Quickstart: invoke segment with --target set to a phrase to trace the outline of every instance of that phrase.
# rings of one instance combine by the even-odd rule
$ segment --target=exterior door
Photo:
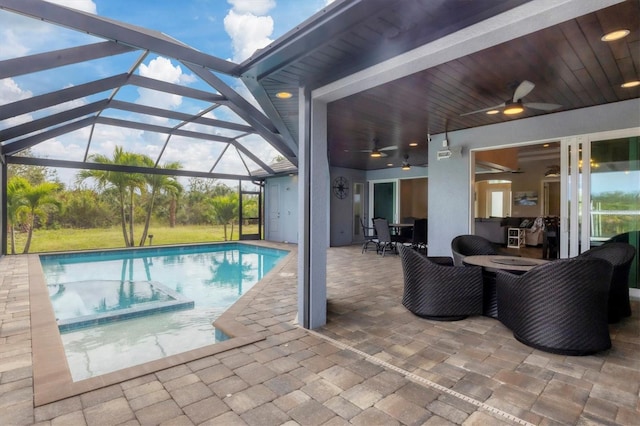
[[[353,187],[353,224],[352,228],[353,232],[352,237],[352,242],[362,242],[364,238],[361,223],[361,219],[369,228],[372,224],[367,223],[367,218],[365,217],[364,194],[364,184],[354,182]]]
[[[280,185],[277,183],[269,183],[268,188],[268,193],[267,198],[269,207],[268,224],[269,222],[268,236],[267,240],[274,241],[283,241],[281,222],[281,214]]]
[[[568,138],[562,141],[561,162],[561,197],[563,201],[561,207],[561,257],[572,257],[600,244],[616,235],[640,229],[640,138],[637,130],[629,132],[613,132],[606,134],[583,137]],[[634,289],[639,288],[638,280],[639,273],[637,255],[630,273],[630,287]],[[638,240],[629,241],[638,248]]]
[[[396,212],[398,211],[398,201],[396,195],[396,181],[388,181],[384,182],[371,182],[372,189],[369,194],[373,194],[371,202],[370,215],[371,218],[380,217],[387,219],[391,223],[398,221]]]

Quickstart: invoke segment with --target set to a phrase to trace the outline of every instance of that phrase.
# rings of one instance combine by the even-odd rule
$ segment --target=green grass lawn
[[[34,230],[29,253],[98,249],[109,248],[125,248],[121,226],[108,228],[85,229]],[[187,243],[214,242],[224,241],[224,230],[223,226],[202,225],[204,226],[188,225],[190,226],[177,226],[173,228],[166,226],[152,226],[148,232],[153,236],[152,245],[163,245]],[[27,233],[17,233],[16,238],[16,245],[15,250],[17,254],[22,253],[27,237]],[[134,229],[136,245],[137,247],[143,229],[141,225]],[[257,233],[257,226],[243,226],[243,233]],[[236,224],[233,230],[233,240],[238,240],[238,228]],[[7,251],[11,252],[10,239],[7,244]],[[231,227],[227,226],[228,237],[230,237]],[[149,238],[145,245],[149,246]]]

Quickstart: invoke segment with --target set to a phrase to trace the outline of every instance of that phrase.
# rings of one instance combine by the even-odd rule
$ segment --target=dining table
[[[412,223],[389,223],[389,227],[393,234],[396,235],[400,235],[403,229],[408,229],[413,228],[414,224]]]
[[[463,260],[464,265],[478,266],[482,267],[483,277],[483,315],[488,316],[493,318],[497,318],[498,312],[496,286],[496,271],[501,270],[517,274],[522,274],[530,270],[535,267],[549,262],[549,260],[517,256],[499,255],[474,255],[466,256]]]

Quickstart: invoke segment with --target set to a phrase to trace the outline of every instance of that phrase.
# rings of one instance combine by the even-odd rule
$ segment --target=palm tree
[[[90,178],[95,179],[101,188],[111,187],[115,188],[118,194],[118,201],[120,209],[121,223],[125,246],[130,247],[134,247],[134,197],[136,190],[142,187],[144,183],[143,176],[137,173],[130,173],[113,171],[97,170],[84,170],[79,173],[78,177],[81,181]],[[144,162],[144,156],[133,153],[125,152],[122,147],[117,146],[114,151],[112,158],[99,154],[90,155],[90,160],[102,164],[111,164],[135,166],[141,166]],[[127,233],[127,209],[129,220],[129,230]]]
[[[147,204],[147,209],[144,228],[140,241],[139,246],[143,246],[147,237],[149,227],[156,195],[159,192],[165,192],[171,195],[171,201],[174,203],[175,198],[183,189],[181,185],[174,176],[163,175],[159,174],[150,174],[145,176],[145,180],[150,188],[150,198]],[[172,162],[164,165],[162,168],[172,170],[178,170],[181,166],[179,162]],[[147,166],[153,167],[154,163],[150,158],[145,156],[143,159]]]
[[[24,178],[19,176],[14,176],[7,182],[7,199],[6,204],[7,218],[10,234],[11,250],[11,254],[15,254],[15,226],[17,219],[19,209],[24,206],[26,201],[23,196],[24,189],[30,186],[29,182]]]
[[[46,205],[58,206],[58,202],[53,196],[54,192],[60,189],[60,184],[52,182],[44,182],[35,186],[30,185],[22,189],[22,195],[24,199],[24,204],[18,209],[18,213],[26,213],[28,224],[28,234],[26,243],[23,251],[23,255],[29,252],[30,245],[35,225],[35,220],[36,216],[43,217],[47,214],[42,208]]]
[[[210,219],[216,223],[220,223],[224,225],[224,238],[227,242],[227,224],[231,223],[232,228],[231,231],[231,240],[233,237],[233,219],[237,217],[238,205],[238,195],[235,193],[231,193],[224,195],[215,197],[210,200]]]

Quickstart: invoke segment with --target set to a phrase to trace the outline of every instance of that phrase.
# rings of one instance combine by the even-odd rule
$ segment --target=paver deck
[[[6,256],[0,259],[0,425],[113,425],[117,424],[210,425],[339,425],[343,424],[390,425],[400,424],[529,425],[582,424],[635,425],[640,423],[640,302],[633,301],[633,316],[610,326],[613,348],[597,356],[571,357],[545,353],[523,345],[497,320],[476,316],[454,322],[437,322],[414,317],[401,304],[403,282],[399,257],[360,253],[360,246],[332,248],[328,251],[328,323],[318,330],[309,331],[296,326],[296,247],[261,243],[291,249],[292,253],[221,318],[222,325],[239,337],[216,349],[209,348],[160,362],[131,368],[124,374],[114,374],[109,378],[68,385],[55,351],[60,339],[48,331],[42,301],[30,300],[30,287],[39,285],[32,256]]]

